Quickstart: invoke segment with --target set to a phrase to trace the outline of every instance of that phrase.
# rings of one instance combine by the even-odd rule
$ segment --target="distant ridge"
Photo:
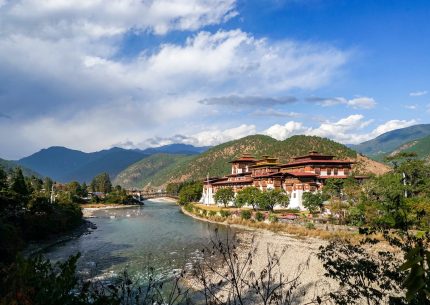
[[[93,177],[102,172],[107,172],[113,180],[118,173],[125,169],[130,165],[151,155],[159,153],[164,153],[186,155],[195,155],[207,150],[209,147],[195,147],[191,145],[183,144],[171,144],[159,147],[142,150],[134,149],[126,149],[117,147],[90,153],[86,153],[81,151],[59,146],[55,146],[44,149],[29,156],[16,161],[16,163],[39,173],[44,176],[48,176],[59,182],[69,182],[75,180],[81,182],[90,182]]]
[[[22,170],[24,175],[27,176],[31,176],[42,177],[40,174],[26,167],[21,165],[14,161],[5,160],[0,158],[0,166],[3,167],[4,170],[9,171],[15,169],[16,167],[20,167]]]
[[[178,154],[185,155],[193,155],[202,153],[206,151],[210,148],[210,146],[196,147],[192,145],[187,144],[183,144],[177,143],[179,144],[171,144],[158,147],[144,149],[144,150],[141,151],[146,154],[151,155],[158,153]]]
[[[379,136],[374,139],[367,141],[357,145],[350,145],[350,149],[351,148],[361,153],[376,159],[382,159],[384,156],[389,154],[403,145],[409,142],[423,138],[430,135],[430,124],[420,124],[404,128],[393,130],[385,133]]]

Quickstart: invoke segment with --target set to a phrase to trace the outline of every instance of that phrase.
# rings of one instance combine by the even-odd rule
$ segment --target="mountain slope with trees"
[[[405,144],[425,137],[430,136],[430,124],[420,124],[404,128],[393,130],[385,133],[379,136],[374,139],[367,141],[357,145],[350,145],[351,148],[361,153],[378,160],[382,160],[385,156],[391,153],[400,147]]]
[[[62,147],[51,147],[42,150],[32,155],[19,160],[19,164],[30,168],[45,176],[51,177],[55,180],[61,182],[67,182],[75,180],[81,182],[89,182],[93,177],[101,172],[107,172],[113,178],[116,174],[124,168],[147,156],[140,151],[130,150],[115,147],[108,150],[104,150],[97,152],[87,153]]]
[[[292,160],[293,157],[306,154],[312,150],[316,150],[322,153],[335,155],[336,157],[356,160],[358,157],[355,151],[343,145],[328,139],[312,136],[293,136],[283,141],[279,141],[264,135],[253,135],[218,145],[199,155],[184,161],[173,164],[158,171],[154,171],[154,175],[145,178],[145,181],[151,182],[153,186],[159,186],[164,185],[170,182],[180,182],[188,180],[200,180],[205,178],[208,174],[211,176],[222,176],[230,173],[230,165],[228,162],[244,153],[250,153],[257,157],[267,154],[279,158],[281,163],[285,163]],[[381,172],[386,172],[388,167],[373,161],[369,161]],[[362,156],[358,164],[369,160]],[[127,172],[121,172],[122,179],[126,179]],[[123,185],[118,179],[117,183]]]
[[[0,158],[0,167],[7,171],[12,171],[18,167],[20,167],[25,177],[26,176],[30,176],[41,177],[41,175],[33,170],[21,165],[14,161],[5,160]]]
[[[116,176],[114,183],[120,185],[125,188],[143,188],[152,184],[153,182],[153,177],[156,175],[163,177],[165,173],[174,168],[178,165],[189,160],[193,159],[193,156],[161,153],[159,154],[155,154],[149,157],[139,161],[131,165]]]

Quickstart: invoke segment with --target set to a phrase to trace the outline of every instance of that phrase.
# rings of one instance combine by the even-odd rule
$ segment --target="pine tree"
[[[13,174],[11,186],[11,190],[22,196],[28,196],[29,194],[29,190],[26,184],[22,171],[20,167],[17,167],[14,172]]]

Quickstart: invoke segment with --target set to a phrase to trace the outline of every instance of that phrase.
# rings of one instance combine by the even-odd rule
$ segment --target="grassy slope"
[[[156,174],[163,176],[168,172],[170,168],[187,161],[194,157],[186,155],[171,154],[159,153],[161,154],[156,154],[141,160],[131,165],[117,175],[114,181],[114,184],[118,184],[126,188],[140,188],[144,187],[150,183],[154,185],[153,176]],[[162,182],[157,185],[163,184]]]
[[[283,141],[278,141],[268,136],[260,135],[255,135],[232,141],[214,147],[202,154],[194,157],[185,162],[178,163],[163,170],[157,173],[150,179],[154,185],[162,185],[168,182],[174,182],[183,181],[189,179],[202,179],[209,173],[210,176],[222,176],[230,172],[230,165],[228,162],[246,152],[251,153],[256,157],[260,157],[265,154],[280,158],[280,162],[288,162],[292,157],[306,154],[311,150],[316,150],[322,153],[331,154],[341,158],[356,158],[356,152],[343,145],[330,140],[317,137],[305,136],[294,136]]]
[[[428,136],[415,141],[410,142],[406,145],[403,145],[407,148],[403,149],[400,149],[400,151],[407,152],[415,152],[419,158],[428,158],[430,155],[430,136]]]

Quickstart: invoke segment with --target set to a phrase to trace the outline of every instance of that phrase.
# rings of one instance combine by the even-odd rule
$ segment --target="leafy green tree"
[[[86,183],[87,182],[83,182],[81,186],[81,191],[80,196],[85,197],[89,196],[88,195],[88,187]]]
[[[258,188],[251,186],[249,187],[244,188],[237,193],[235,200],[235,204],[237,207],[241,207],[245,205],[251,205],[255,211],[258,206],[258,202],[261,191]]]
[[[80,183],[76,181],[72,181],[66,185],[67,190],[69,191],[72,196],[80,196],[81,194],[81,187]]]
[[[48,177],[45,177],[43,181],[43,189],[44,189],[46,194],[50,194],[50,193],[52,189],[52,187],[54,183],[52,179]]]
[[[8,187],[8,178],[7,174],[4,170],[2,166],[0,166],[0,191],[3,191],[7,189]]]
[[[106,194],[112,191],[112,184],[108,173],[102,173],[94,177],[94,178],[91,183],[91,188],[93,192],[101,192]]]
[[[268,190],[259,194],[258,203],[260,208],[264,210],[272,211],[273,213],[274,207],[278,205],[283,207],[288,206],[289,202],[289,198],[287,194],[286,194],[280,190]]]
[[[308,209],[310,213],[314,214],[319,211],[320,211],[323,206],[324,199],[323,198],[322,194],[319,192],[315,193],[309,192],[304,192],[302,198],[303,202],[303,206]]]
[[[230,187],[225,187],[227,188],[222,188],[218,189],[214,196],[215,202],[217,203],[221,203],[226,207],[229,202],[233,201],[234,197],[234,192],[232,188]]]
[[[201,198],[202,194],[203,186],[202,182],[189,182],[183,185],[180,189],[178,197],[179,197],[179,201],[178,199],[179,204],[184,205],[188,203],[197,201]]]
[[[325,181],[325,183],[323,189],[323,196],[328,199],[335,198],[340,199],[342,195],[342,191],[344,186],[344,180],[342,179],[330,178]]]
[[[20,195],[24,197],[28,196],[30,193],[24,178],[21,168],[17,167],[14,171],[12,177],[11,190]]]

